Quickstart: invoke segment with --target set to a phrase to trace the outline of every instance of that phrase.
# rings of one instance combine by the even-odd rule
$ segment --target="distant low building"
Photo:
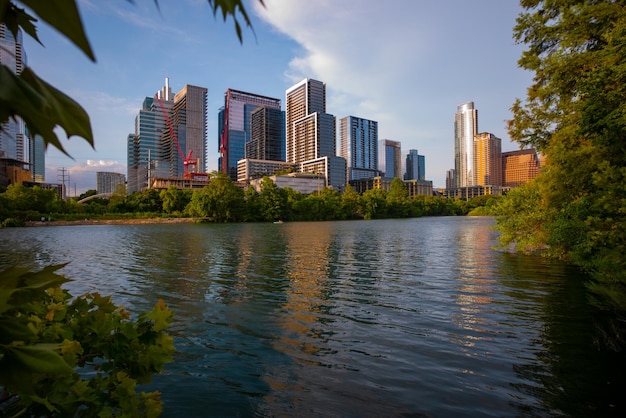
[[[502,162],[503,186],[508,187],[515,187],[528,182],[536,177],[540,171],[540,162],[536,152],[534,149],[526,149],[502,153]]]
[[[253,180],[261,178],[265,176],[273,176],[280,172],[283,172],[291,170],[295,170],[295,165],[293,164],[282,161],[251,159],[242,159],[237,162],[237,181],[243,183],[248,183]]]
[[[320,192],[325,186],[326,178],[322,175],[307,173],[288,173],[290,174],[275,176],[268,176],[276,185],[277,187],[282,188],[288,187],[303,194],[310,194]],[[262,178],[258,178],[250,181],[250,186],[254,187],[257,192],[261,192],[261,186]]]
[[[368,190],[375,189],[381,189],[386,191],[390,190],[392,181],[394,180],[394,177],[383,177],[379,176],[366,179],[354,180],[350,181],[351,187],[357,192],[362,194]],[[432,181],[428,180],[407,180],[403,182],[407,190],[408,198],[414,198],[415,196],[422,195],[431,196],[433,193],[433,188]]]
[[[452,198],[468,199],[472,198],[486,195],[499,196],[503,194],[503,189],[501,186],[493,185],[487,186],[474,186],[451,188],[445,189],[443,192],[443,197]]]
[[[96,172],[96,189],[98,194],[107,193],[113,193],[118,185],[126,185],[126,179],[125,175],[119,173],[111,172]]]

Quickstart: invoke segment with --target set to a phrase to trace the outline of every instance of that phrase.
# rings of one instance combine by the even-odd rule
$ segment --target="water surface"
[[[114,295],[114,300],[135,312],[145,311],[162,298],[176,314],[171,328],[177,350],[174,360],[149,388],[162,391],[167,416],[438,416],[618,416],[625,412],[622,396],[626,391],[623,354],[611,354],[594,344],[598,314],[588,305],[579,271],[537,258],[507,254],[494,250],[495,236],[490,218],[447,217],[400,220],[267,224],[193,225],[108,225],[0,229],[0,268],[13,264],[38,266],[71,262],[60,271],[74,281],[68,285],[74,295],[93,290]]]

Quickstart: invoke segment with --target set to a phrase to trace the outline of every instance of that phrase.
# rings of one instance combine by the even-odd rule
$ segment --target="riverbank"
[[[89,225],[118,225],[155,224],[182,224],[197,223],[201,221],[201,218],[154,218],[132,219],[92,219],[86,218],[86,219],[67,221],[26,221],[25,226],[30,227],[53,226]]]

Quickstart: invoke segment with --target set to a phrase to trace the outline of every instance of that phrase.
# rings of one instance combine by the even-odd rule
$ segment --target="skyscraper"
[[[406,170],[404,178],[406,180],[425,180],[425,158],[423,155],[419,155],[417,150],[411,149],[406,157]]]
[[[378,167],[384,177],[397,177],[402,179],[401,142],[387,139],[379,140],[379,162]]]
[[[191,159],[196,162],[188,167],[187,171],[206,172],[207,140],[207,96],[208,92],[206,88],[192,85],[185,85],[174,97],[174,103],[170,120],[180,147],[180,151],[173,149],[177,145],[169,137],[169,128],[164,135],[163,146],[170,150],[170,177],[181,177],[185,172],[184,159]]]
[[[184,160],[191,156],[197,162],[192,169],[201,173],[206,170],[206,116],[207,88],[185,85],[174,97],[167,77],[164,86],[152,97],[146,97],[140,110],[135,119],[135,132],[127,136],[127,190],[129,194],[146,188],[154,177],[181,177],[185,174]]]
[[[161,143],[161,135],[168,129],[165,117],[174,102],[166,93],[161,99],[161,104],[165,110],[163,111],[155,101],[154,97],[146,97],[138,114],[135,118],[135,134],[129,134],[127,140],[127,190],[128,194],[142,190],[149,186],[149,178],[157,176],[169,176],[169,156],[165,158]],[[171,93],[166,81],[166,89]]]
[[[41,183],[45,182],[45,144],[42,136],[31,134],[21,118],[17,117],[15,119],[11,118],[0,126],[0,157],[12,159],[21,162],[28,163],[31,181]],[[23,47],[21,30],[14,37],[4,24],[0,24],[0,65],[7,67],[14,75],[19,75],[27,64],[26,55]]]
[[[237,162],[241,159],[245,158],[246,143],[251,140],[251,115],[253,111],[260,107],[280,110],[281,106],[279,99],[264,96],[231,89],[228,89],[225,93],[225,104],[218,114],[219,142],[219,149],[220,155],[218,163],[218,167],[220,171],[228,174],[232,180],[237,181]]]
[[[250,141],[246,143],[246,149],[245,158],[250,159],[262,160],[285,161],[285,145],[284,112],[279,109],[264,107],[258,107],[251,114]]]
[[[498,186],[502,186],[502,162],[501,139],[490,133],[485,132],[477,134],[474,140],[474,170],[475,174],[474,179],[474,185],[481,186],[490,186],[488,185]]]
[[[468,102],[458,106],[454,121],[455,135],[455,187],[466,187],[475,185],[474,180],[475,173],[474,160],[474,138],[478,131],[478,124],[477,109],[474,108],[474,102]]]
[[[326,113],[326,86],[323,82],[307,78],[286,90],[286,161],[297,165],[299,171],[322,174],[326,176],[327,185],[337,189],[345,188],[346,180],[346,159],[336,156],[336,123],[334,115]]]
[[[355,180],[371,178],[378,176],[378,122],[353,116],[347,116],[340,119],[340,156],[346,159],[347,163],[348,176],[348,180]]]

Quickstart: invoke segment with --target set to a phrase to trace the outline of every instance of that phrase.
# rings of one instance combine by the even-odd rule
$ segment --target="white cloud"
[[[265,0],[266,8],[256,5],[255,12],[277,30],[298,42],[302,49],[291,61],[285,73],[294,83],[307,77],[324,81],[327,86],[327,111],[338,117],[353,115],[379,121],[379,137],[402,141],[403,150],[416,149],[426,156],[427,178],[434,180],[435,186],[445,186],[445,171],[454,166],[453,143],[453,117],[458,104],[473,100],[479,110],[479,129],[491,132],[503,139],[503,149],[508,142],[504,121],[509,117],[509,109],[515,98],[523,94],[528,77],[520,77],[516,62],[520,55],[511,38],[512,28],[520,6],[501,2],[469,2],[462,0],[451,0],[444,2],[358,0],[329,1],[289,0]]]

